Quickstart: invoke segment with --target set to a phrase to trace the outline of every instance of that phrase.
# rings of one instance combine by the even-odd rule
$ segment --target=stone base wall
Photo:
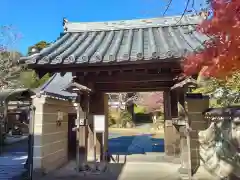
[[[38,98],[36,96],[33,100],[33,104],[36,108],[35,114],[34,135],[34,150],[33,169],[42,169],[46,173],[50,171],[58,168],[65,164],[68,160],[68,113],[72,112],[76,109],[71,102],[60,100],[53,99],[46,97],[42,97]],[[61,124],[57,123],[58,119],[58,111],[63,112],[63,119],[59,122]]]

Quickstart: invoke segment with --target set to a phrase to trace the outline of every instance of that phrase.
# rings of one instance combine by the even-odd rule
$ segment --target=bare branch
[[[172,0],[169,0],[169,1],[165,10],[163,14],[164,17],[166,13],[169,9],[171,4],[172,4]]]
[[[179,22],[181,22],[182,19],[186,13],[190,2],[190,0],[187,0],[187,1],[184,11],[181,16],[177,23],[176,22],[176,26]]]

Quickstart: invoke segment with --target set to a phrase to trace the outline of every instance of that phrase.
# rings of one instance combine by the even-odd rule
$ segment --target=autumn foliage
[[[202,71],[202,75],[212,77],[223,78],[227,77],[236,71],[240,69],[240,0],[210,0],[211,9],[212,13],[209,18],[203,21],[198,27],[198,31],[208,36],[209,40],[205,44],[205,48],[202,52],[194,54],[187,56],[184,62],[183,67],[185,75],[192,75]]]
[[[140,98],[139,98],[138,102],[135,103],[138,105],[140,105],[145,108],[147,112],[152,112],[156,111],[163,110],[163,93],[161,92],[152,92],[150,93],[142,93]]]

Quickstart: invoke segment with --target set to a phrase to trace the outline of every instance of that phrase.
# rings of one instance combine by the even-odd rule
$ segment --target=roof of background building
[[[19,61],[23,61],[28,64],[32,64],[45,65],[49,64],[53,65],[60,64],[81,64],[85,63],[94,64],[99,63],[104,64],[124,62],[142,61],[151,60],[163,60],[182,57],[189,52],[194,52],[203,49],[203,43],[209,38],[206,36],[195,31],[195,27],[203,20],[201,16],[186,15],[181,18],[181,16],[164,17],[151,19],[128,20],[120,21],[104,22],[76,23],[65,21],[64,26],[64,35],[62,36],[54,43],[40,52],[30,56],[23,58]]]
[[[60,75],[60,73],[55,73],[45,84],[35,90],[36,93],[40,93],[55,97],[57,97],[67,99],[72,99],[76,97],[76,95],[75,93],[71,93],[64,90],[66,86],[70,83],[71,83],[72,79],[72,75],[71,73],[67,73],[63,76]]]

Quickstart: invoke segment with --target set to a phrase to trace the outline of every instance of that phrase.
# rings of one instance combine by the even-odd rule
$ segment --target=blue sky
[[[50,42],[55,40],[63,30],[62,25],[62,18],[65,17],[70,21],[80,22],[97,21],[123,20],[132,19],[158,17],[162,16],[168,2],[168,0],[43,0],[39,1],[29,0],[1,0],[1,8],[0,25],[12,25],[15,29],[14,31],[22,33],[22,38],[16,43],[15,47],[24,54],[26,53],[28,47],[42,40]],[[166,15],[176,15],[180,14],[184,11],[185,5],[187,0],[174,0]],[[199,3],[195,5],[195,9],[199,9],[199,4],[205,1],[203,0],[194,0]],[[191,9],[192,1],[191,3],[189,9]]]

